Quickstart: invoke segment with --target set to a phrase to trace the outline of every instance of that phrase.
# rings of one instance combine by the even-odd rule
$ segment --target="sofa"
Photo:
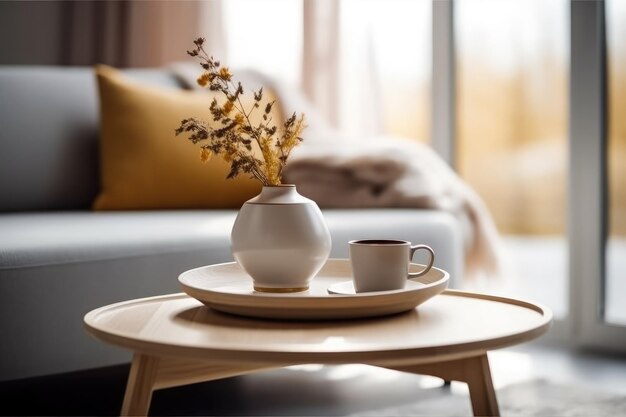
[[[92,309],[118,301],[181,291],[176,277],[185,270],[207,264],[232,261],[229,244],[231,227],[237,214],[237,210],[213,210],[91,211],[92,204],[99,190],[98,142],[99,138],[98,92],[92,68],[34,67],[0,66],[0,275],[0,381],[10,380],[112,365],[129,361],[130,353],[94,340],[83,329],[83,315]],[[463,276],[463,241],[456,219],[446,212],[411,209],[370,209],[322,210],[333,240],[332,257],[347,258],[348,240],[367,238],[398,238],[429,244],[436,252],[435,265],[450,272],[453,284]],[[166,88],[181,88],[175,76],[165,69],[132,69],[124,72],[137,81]]]

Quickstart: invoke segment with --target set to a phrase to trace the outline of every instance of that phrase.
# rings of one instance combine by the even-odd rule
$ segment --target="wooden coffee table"
[[[500,297],[449,290],[411,311],[392,316],[369,319],[333,321],[277,321],[247,318],[216,312],[183,293],[128,301],[96,309],[85,316],[86,330],[98,339],[133,351],[134,355],[122,408],[121,415],[147,415],[153,390],[245,374],[268,369],[307,363],[334,364],[359,363],[419,374],[424,374],[468,383],[474,415],[498,415],[499,411],[490,372],[486,351],[513,345],[533,339],[547,331],[552,318],[551,312],[545,308],[531,303]]]

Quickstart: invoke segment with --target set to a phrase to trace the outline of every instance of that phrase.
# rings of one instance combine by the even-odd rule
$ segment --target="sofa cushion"
[[[0,70],[0,211],[86,209],[90,207],[98,191],[98,138],[99,134],[96,85],[93,68],[41,67],[4,66]],[[170,88],[180,88],[176,78],[164,70],[146,69],[124,71],[142,82]]]
[[[100,66],[97,70],[101,104],[101,168],[102,190],[94,205],[95,210],[161,209],[237,208],[260,192],[260,183],[246,175],[226,180],[231,165],[218,156],[204,164],[200,162],[200,147],[191,143],[185,138],[186,134],[176,137],[174,132],[184,118],[195,117],[213,123],[208,108],[213,96],[220,100],[221,93],[203,93],[167,90],[130,81],[119,72],[109,67]],[[244,108],[249,109],[254,103],[252,94],[241,96]],[[257,112],[250,115],[253,125],[257,124],[263,112]],[[276,108],[272,116],[280,126],[281,116]]]
[[[86,207],[97,191],[97,114],[93,76],[82,69],[49,70],[40,68],[2,68],[0,72],[0,139],[0,211],[73,208]]]
[[[0,215],[0,270],[41,267],[72,263],[85,263],[107,260],[180,253],[203,250],[207,252],[207,263],[231,260],[230,249],[230,234],[237,212],[233,210],[199,210],[193,211],[101,212],[16,213]],[[448,269],[451,273],[460,274],[462,261],[462,239],[455,219],[447,213],[425,210],[400,209],[342,210],[323,210],[333,241],[332,257],[348,257],[348,241],[354,239],[388,238],[408,240],[431,245],[437,254],[435,264]]]
[[[236,211],[169,211],[133,212],[60,212],[43,214],[27,213],[0,215],[0,270],[19,268],[38,267],[69,263],[86,262],[190,251],[201,249],[209,251],[216,247],[228,247],[230,232],[236,215]]]

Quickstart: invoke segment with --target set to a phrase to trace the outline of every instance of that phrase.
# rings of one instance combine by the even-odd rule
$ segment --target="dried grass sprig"
[[[273,121],[271,114],[275,101],[263,101],[263,87],[253,92],[254,102],[249,109],[245,108],[241,100],[244,90],[240,82],[235,83],[229,69],[207,54],[203,47],[204,38],[199,38],[194,41],[195,49],[186,52],[199,60],[203,71],[197,80],[199,85],[221,93],[226,100],[222,104],[214,97],[209,108],[212,124],[196,118],[183,119],[175,132],[177,136],[184,133],[188,135],[187,139],[194,144],[201,143],[200,159],[205,163],[214,155],[218,155],[231,165],[227,178],[233,178],[242,174],[248,174],[265,185],[280,185],[282,173],[291,152],[302,140],[301,133],[306,126],[303,113],[297,116],[295,112],[278,128]],[[262,121],[255,125],[251,122],[250,115],[256,111],[262,111]],[[259,154],[263,159],[256,158],[255,154]]]

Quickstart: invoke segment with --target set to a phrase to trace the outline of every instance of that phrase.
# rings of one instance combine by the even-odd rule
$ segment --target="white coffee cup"
[[[356,292],[384,291],[404,289],[407,279],[418,277],[424,275],[432,268],[434,261],[434,251],[427,245],[411,245],[411,242],[402,240],[354,240],[349,242],[350,257],[353,273],[354,288]],[[415,273],[409,273],[409,264],[417,250],[425,250],[430,254],[428,263],[422,271]]]

